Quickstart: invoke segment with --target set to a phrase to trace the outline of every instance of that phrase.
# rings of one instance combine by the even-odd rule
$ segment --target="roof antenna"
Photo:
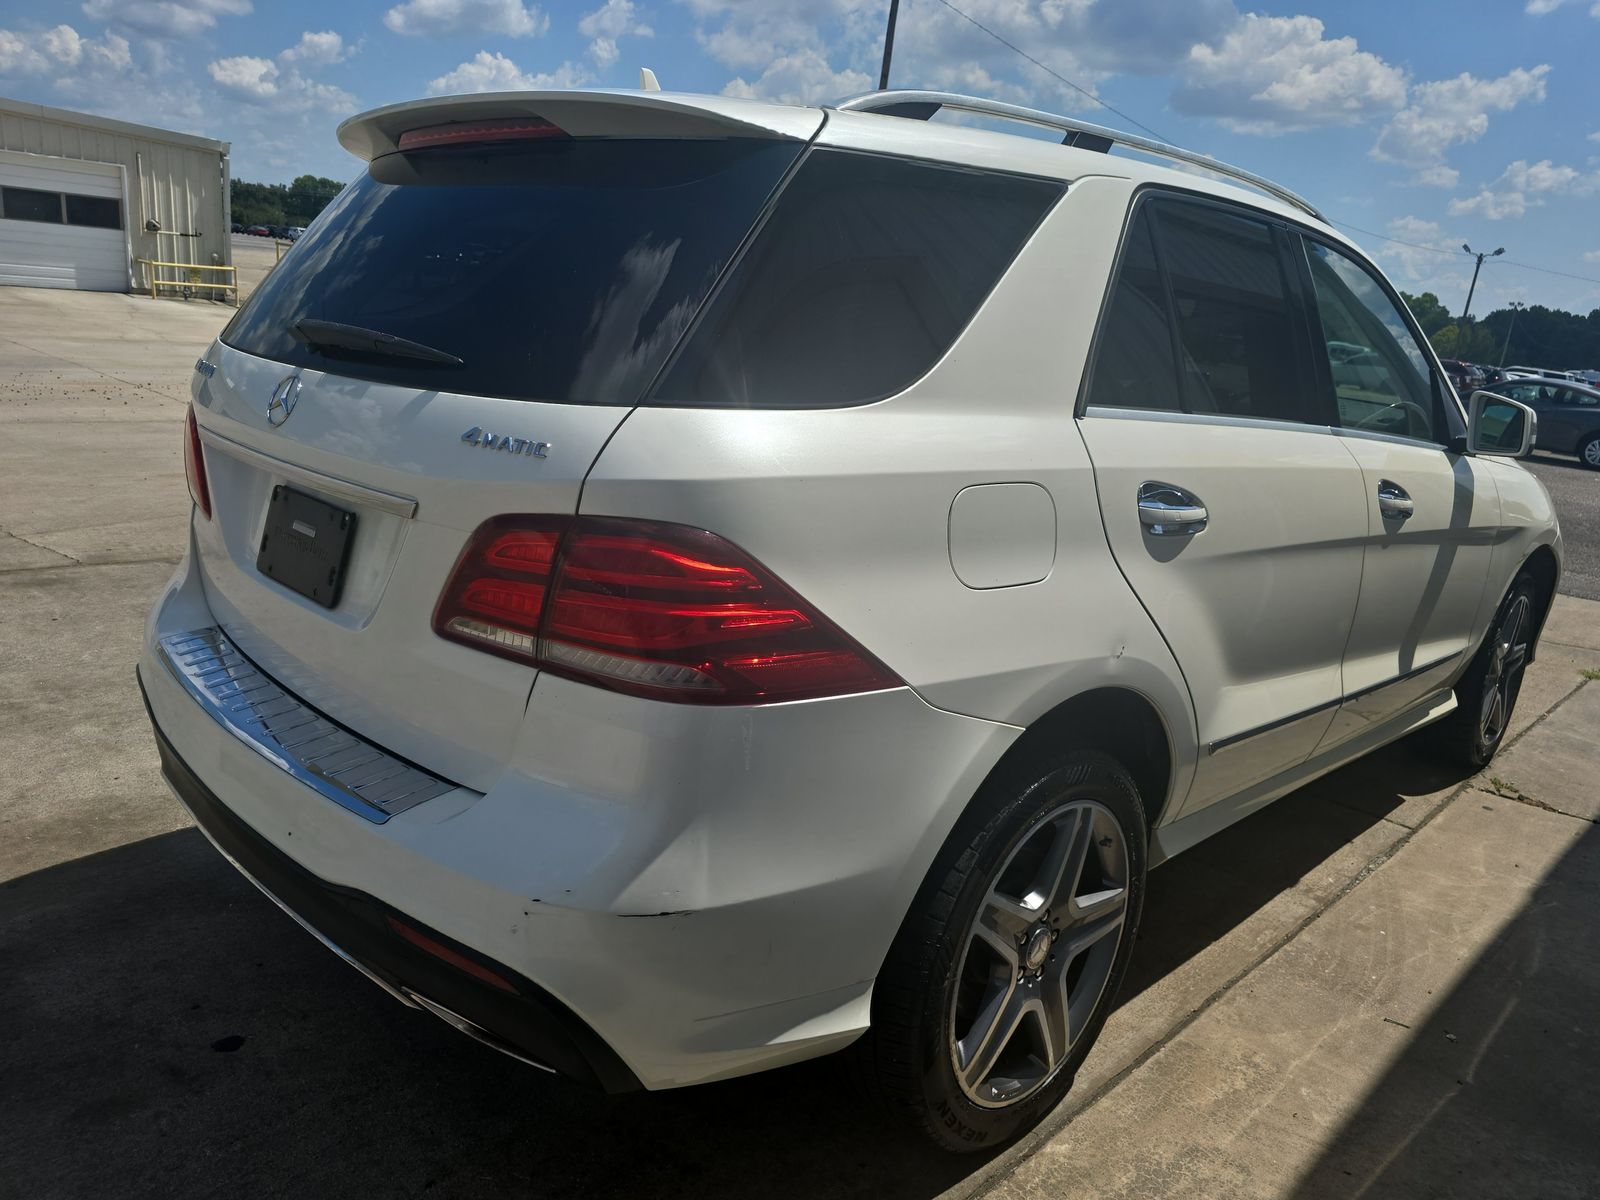
[[[640,67],[640,89],[645,91],[660,92],[661,87],[655,73],[647,67]]]

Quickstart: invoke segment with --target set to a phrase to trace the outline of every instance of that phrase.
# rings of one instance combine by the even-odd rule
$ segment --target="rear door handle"
[[[1406,491],[1399,485],[1389,480],[1379,480],[1377,494],[1380,511],[1385,518],[1403,521],[1411,517],[1414,512],[1414,502]]]
[[[1146,481],[1139,486],[1137,500],[1139,519],[1146,532],[1154,536],[1191,536],[1205,530],[1209,517],[1207,509],[1197,496],[1180,487],[1157,481]]]

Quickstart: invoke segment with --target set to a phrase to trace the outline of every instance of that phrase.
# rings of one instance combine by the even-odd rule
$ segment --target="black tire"
[[[1481,647],[1455,687],[1457,710],[1427,730],[1435,754],[1449,764],[1478,771],[1488,764],[1503,743],[1521,686],[1523,674],[1537,629],[1540,600],[1538,584],[1529,572],[1519,572],[1502,601]],[[1488,689],[1492,683],[1500,688],[1503,710],[1495,721],[1487,721]]]
[[[1600,470],[1600,434],[1594,434],[1578,446],[1577,453],[1580,464],[1589,469]]]
[[[1104,754],[1072,749],[998,772],[985,786],[940,853],[895,940],[874,990],[872,1028],[861,1048],[880,1092],[943,1148],[962,1153],[996,1148],[1032,1128],[1063,1098],[1104,1023],[1128,966],[1142,908],[1146,865],[1146,830],[1142,800],[1128,771]],[[1025,974],[1030,987],[1071,999],[1077,988],[1100,991],[1083,1019],[1064,1001],[1059,1029],[1081,1029],[1055,1041],[1066,1050],[1052,1069],[1037,1059],[1031,1095],[1017,1086],[1018,1100],[989,1097],[1005,1107],[982,1107],[965,1088],[991,1086],[986,1080],[964,1086],[957,1076],[959,1006],[974,987],[1001,989],[1007,997],[1023,995]],[[988,964],[987,982],[974,983],[965,974],[982,971],[981,955],[993,949],[973,936],[980,905],[987,914],[1006,882],[1002,870],[1028,872],[1032,848],[1044,840],[1038,877],[1050,875],[1058,838],[1082,838],[1081,868],[1066,868],[1057,877],[1066,883],[1053,901],[1040,901],[1038,924],[1021,934],[1010,968],[998,959]],[[1119,879],[1126,894],[1114,951],[1100,950],[1110,933],[1086,933],[1093,923],[1087,915]],[[1015,1038],[1050,1038],[1042,1015],[1027,1018]],[[1072,861],[1071,847],[1059,850],[1061,860]],[[1015,984],[1007,982],[1012,967],[1021,971]],[[969,965],[968,945],[980,947]]]

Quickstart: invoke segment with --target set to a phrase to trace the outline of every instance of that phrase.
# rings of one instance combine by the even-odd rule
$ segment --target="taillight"
[[[435,610],[434,630],[450,640],[623,692],[688,703],[745,704],[811,698],[900,686],[900,679],[752,558],[716,534],[679,525],[607,518],[497,517],[480,526],[469,541]]]
[[[191,405],[187,411],[184,450],[185,468],[189,491],[194,502],[204,517],[210,519],[212,512],[206,469],[196,419]]]

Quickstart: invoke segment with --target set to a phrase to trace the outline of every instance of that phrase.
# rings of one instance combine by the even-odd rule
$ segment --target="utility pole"
[[[1479,272],[1486,258],[1498,256],[1504,253],[1504,247],[1499,248],[1492,252],[1475,252],[1471,250],[1470,246],[1464,243],[1462,247],[1463,251],[1470,255],[1474,255],[1476,259],[1474,271],[1466,302],[1461,319],[1462,326],[1467,320],[1474,291]]]
[[[889,85],[891,59],[897,19],[899,0],[890,0],[885,41],[879,83],[879,90],[887,90]]]
[[[1525,306],[1521,301],[1513,301],[1509,306],[1512,312],[1501,354],[1498,365],[1504,367],[1509,347],[1509,343],[1515,323],[1517,315]]]

